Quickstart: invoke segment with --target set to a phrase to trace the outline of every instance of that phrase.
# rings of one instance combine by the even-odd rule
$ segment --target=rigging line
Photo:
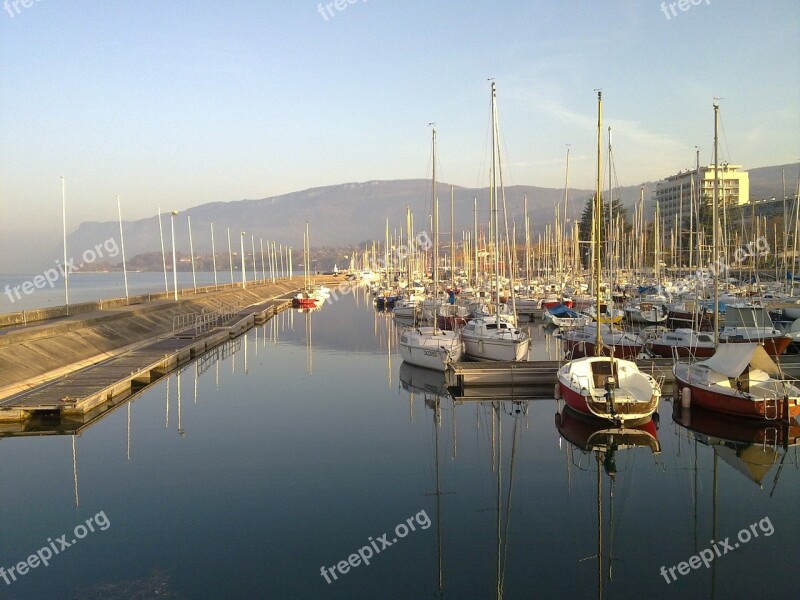
[[[723,156],[723,159],[727,158],[727,161],[723,160],[722,163],[732,164],[732,155],[729,148],[721,111],[720,112],[719,119],[719,123],[725,148],[725,156]]]

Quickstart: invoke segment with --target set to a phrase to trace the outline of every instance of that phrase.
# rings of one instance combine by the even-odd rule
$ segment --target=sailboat
[[[414,365],[440,371],[446,370],[448,365],[461,359],[463,347],[459,333],[454,331],[443,331],[437,326],[435,318],[433,327],[417,327],[405,330],[401,334],[399,344],[399,351],[404,361]],[[438,200],[436,194],[436,131],[435,126],[432,131],[432,157],[433,163],[432,186],[434,249],[433,273],[434,277],[434,299],[438,296],[439,279],[438,274]]]
[[[797,383],[786,379],[780,367],[775,363],[761,344],[731,339],[726,344],[719,344],[719,277],[714,277],[714,320],[713,335],[716,351],[710,358],[696,363],[676,362],[673,368],[676,384],[681,394],[682,403],[693,404],[708,409],[728,414],[768,420],[789,419],[800,415],[800,388]],[[712,204],[712,223],[717,223],[719,193],[718,138],[719,104],[714,101],[714,164],[715,174]],[[712,254],[712,264],[718,264],[718,237],[716,225],[713,229]],[[742,317],[746,311],[736,310],[736,314]]]
[[[494,230],[494,253],[495,314],[476,318],[466,324],[461,333],[464,343],[465,354],[473,358],[500,361],[521,361],[527,359],[530,343],[529,335],[504,319],[501,314],[501,292],[499,266],[499,234],[497,213],[498,195],[498,184],[502,190],[502,173],[500,169],[500,161],[498,127],[496,101],[496,85],[492,80],[491,89],[492,138],[492,161],[490,191]],[[497,172],[500,171],[500,181],[498,182]]]
[[[308,222],[306,222],[306,228],[304,234],[304,245],[303,249],[304,255],[303,261],[304,265],[304,288],[292,300],[292,306],[295,308],[314,308],[324,300],[320,295],[313,292],[311,288],[311,281],[309,273],[310,251],[310,243]]]
[[[656,411],[661,392],[659,383],[651,376],[640,371],[635,362],[616,358],[613,354],[613,345],[611,356],[601,356],[603,342],[600,326],[595,330],[594,355],[570,360],[558,370],[559,390],[566,404],[575,411],[588,414],[620,424],[646,421]],[[601,282],[601,240],[602,202],[600,193],[602,118],[602,92],[598,92],[597,169],[595,204],[595,292],[597,302],[600,306]]]

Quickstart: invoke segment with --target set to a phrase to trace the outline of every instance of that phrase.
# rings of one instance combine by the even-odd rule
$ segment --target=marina
[[[0,114],[2,169],[0,226],[0,599],[15,600],[422,600],[643,600],[793,598],[800,587],[800,173],[798,130],[800,4],[796,0],[656,3],[632,2],[426,2],[239,3],[91,2],[82,4],[5,0],[0,11],[0,48],[5,51]]]
[[[7,484],[0,499],[5,513],[24,521],[40,519],[35,532],[23,533],[8,518],[0,519],[0,529],[7,540],[0,552],[0,564],[7,565],[78,518],[104,510],[112,526],[19,585],[24,598],[47,598],[56,584],[68,598],[141,586],[180,598],[197,598],[209,593],[251,597],[267,586],[282,596],[345,598],[389,597],[401,585],[409,596],[524,598],[535,587],[560,590],[572,597],[590,597],[631,598],[630,590],[647,588],[650,598],[673,598],[675,585],[685,596],[756,594],[762,584],[733,577],[740,570],[765,569],[782,555],[787,574],[772,584],[776,594],[788,594],[797,583],[795,499],[800,492],[796,425],[784,435],[780,427],[714,418],[664,398],[659,407],[657,429],[620,435],[613,428],[577,417],[550,395],[455,397],[450,394],[448,374],[403,365],[398,354],[398,330],[388,312],[376,311],[362,288],[314,311],[287,309],[171,371],[103,412],[34,418],[25,429],[7,427],[0,432],[0,473]],[[707,539],[722,539],[768,516],[775,532],[701,570],[667,585],[658,571],[702,550]],[[432,522],[330,585],[320,575],[320,567],[364,545],[406,516],[424,511]],[[524,325],[532,333],[534,357],[546,356],[549,343],[544,326]],[[459,362],[458,371],[500,369],[509,365]],[[556,361],[537,360],[511,368],[543,367],[552,375]],[[232,544],[249,549],[245,555],[207,551]],[[657,519],[637,508],[646,503],[660,515]],[[113,556],[124,550],[130,558],[124,566]],[[180,556],[169,548],[179,535]],[[340,534],[319,536],[326,527]],[[174,481],[165,495],[163,481]]]

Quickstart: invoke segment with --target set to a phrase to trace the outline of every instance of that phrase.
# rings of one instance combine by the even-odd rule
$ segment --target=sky
[[[653,181],[694,165],[696,145],[703,163],[711,163],[713,147],[713,98],[721,98],[721,159],[748,168],[797,162],[800,158],[800,6],[795,0],[704,0],[504,1],[340,0],[338,5],[304,0],[156,0],[7,0],[0,10],[0,272],[19,271],[11,265],[51,245],[61,234],[61,175],[66,181],[68,233],[84,221],[115,221],[119,194],[125,220],[209,202],[259,198],[345,182],[429,177],[430,122],[436,122],[442,181],[470,187],[486,185],[488,176],[490,81],[495,79],[507,183],[563,187],[567,145],[570,149],[570,182],[574,187],[593,188],[597,89],[603,89],[605,127],[612,126],[615,166],[620,186]]]

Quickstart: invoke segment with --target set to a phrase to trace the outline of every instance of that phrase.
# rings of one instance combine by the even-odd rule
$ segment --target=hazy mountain
[[[211,248],[210,223],[214,223],[216,252],[227,251],[229,227],[234,251],[241,246],[240,232],[245,231],[245,248],[250,249],[252,235],[258,252],[260,238],[293,245],[299,256],[305,222],[309,222],[312,246],[343,246],[383,238],[387,217],[392,231],[405,227],[407,206],[411,207],[417,231],[430,231],[431,183],[424,179],[349,183],[311,189],[264,199],[209,203],[186,210],[175,216],[176,246],[179,252],[189,253],[187,216],[191,217],[194,252],[208,252]],[[506,189],[506,203],[509,213],[509,228],[515,218],[520,230],[523,222],[523,198],[527,195],[532,228],[537,233],[554,220],[555,205],[560,204],[563,215],[564,190],[531,186],[514,186]],[[489,189],[474,189],[454,186],[455,230],[473,229],[473,197],[478,199],[478,225],[485,228],[488,221]],[[788,190],[793,191],[800,164],[750,169],[751,193],[753,197],[779,197],[782,193],[781,170],[785,170]],[[157,217],[123,223],[126,256],[161,250]],[[114,222],[84,222],[68,239],[69,248],[85,249],[118,235],[118,224]],[[648,216],[652,218],[654,181],[640,185],[620,188],[613,192],[630,210],[637,201],[642,187]],[[437,185],[441,232],[450,232],[450,185],[442,183]],[[569,189],[569,218],[578,217],[593,190]],[[171,247],[169,214],[162,216],[166,248]]]

